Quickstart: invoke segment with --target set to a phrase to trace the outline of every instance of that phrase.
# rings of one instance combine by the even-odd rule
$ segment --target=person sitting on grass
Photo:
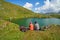
[[[25,32],[28,30],[23,26],[20,26],[20,31]]]
[[[32,22],[30,22],[29,27],[30,30],[34,30],[34,24],[33,26]]]
[[[38,21],[35,21],[34,28],[35,30],[39,30],[40,28],[38,23],[36,22]]]

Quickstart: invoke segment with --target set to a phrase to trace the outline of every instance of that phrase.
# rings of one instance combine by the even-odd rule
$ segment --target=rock
[[[25,26],[20,26],[20,31],[25,32],[27,31],[27,28],[23,27]]]

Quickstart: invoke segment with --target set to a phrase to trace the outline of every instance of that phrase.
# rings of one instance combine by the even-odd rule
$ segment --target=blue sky
[[[60,0],[7,0],[5,1],[10,2],[14,4],[19,5],[23,7],[33,11],[38,13],[42,13],[53,12],[59,12],[60,10],[60,5],[59,7],[60,3]]]
[[[40,2],[41,4],[39,5],[43,5],[44,4],[43,1],[45,0],[35,0],[37,1],[33,0],[5,0],[8,2],[12,2],[10,3],[16,4],[22,6],[27,2],[32,3],[34,6],[36,2]]]

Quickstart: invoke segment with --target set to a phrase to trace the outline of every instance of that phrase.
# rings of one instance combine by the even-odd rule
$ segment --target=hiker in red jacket
[[[30,30],[34,30],[34,24],[33,26],[32,22],[30,22],[29,27]]]

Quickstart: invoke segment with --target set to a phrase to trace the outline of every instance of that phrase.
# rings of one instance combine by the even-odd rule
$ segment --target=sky
[[[60,0],[6,0],[7,2],[11,2],[12,3],[23,7],[29,10],[31,10],[37,13],[46,13],[55,12],[57,12],[55,13],[60,12]]]

